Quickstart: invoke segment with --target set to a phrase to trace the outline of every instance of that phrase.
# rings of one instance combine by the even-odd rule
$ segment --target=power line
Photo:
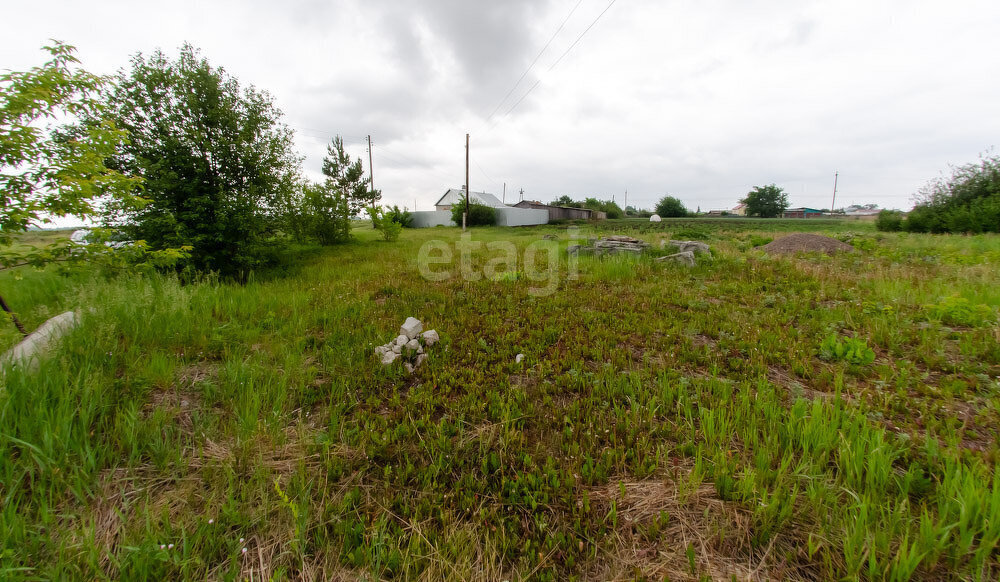
[[[546,72],[551,72],[569,53],[596,24],[613,5],[618,0],[612,0],[608,5],[574,41],[553,64],[549,66]],[[511,108],[506,111],[500,119],[508,115],[539,85],[541,80],[539,78],[524,95],[515,102]],[[492,125],[490,129],[496,126],[499,120]]]
[[[565,25],[575,12],[583,0],[578,1],[546,43],[533,60],[510,89],[504,96],[487,118],[484,123],[489,123],[489,122],[527,75],[564,27]]]

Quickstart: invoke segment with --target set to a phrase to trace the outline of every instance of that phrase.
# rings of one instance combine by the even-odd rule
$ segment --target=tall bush
[[[904,229],[911,232],[922,232],[943,233],[949,232],[966,233],[1000,232],[1000,156],[981,156],[979,163],[972,163],[955,168],[950,177],[933,180],[917,194],[918,203],[902,225]]]
[[[470,202],[468,215],[466,223],[467,226],[491,226],[496,224],[496,213],[494,208],[474,202]],[[452,206],[452,219],[459,227],[462,223],[462,216],[465,211],[465,201],[464,200]]]
[[[882,210],[878,215],[876,221],[876,228],[880,231],[893,232],[902,230],[903,214],[902,212],[895,210]]]

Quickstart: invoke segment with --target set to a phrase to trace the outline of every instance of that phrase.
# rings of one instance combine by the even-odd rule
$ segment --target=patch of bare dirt
[[[837,252],[852,252],[856,249],[850,245],[833,238],[820,235],[805,233],[796,233],[775,240],[770,243],[756,248],[772,255],[792,254],[802,252],[820,252],[828,254],[833,254]]]

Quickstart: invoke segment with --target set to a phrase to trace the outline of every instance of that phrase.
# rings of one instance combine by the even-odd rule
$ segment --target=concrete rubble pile
[[[599,256],[607,254],[621,254],[626,253],[641,254],[645,249],[649,247],[649,243],[635,238],[619,235],[615,235],[597,239],[591,239],[589,245],[571,245],[567,249],[570,254],[591,254],[595,256]]]
[[[379,357],[383,365],[390,365],[398,360],[402,361],[407,372],[411,373],[427,360],[428,356],[425,350],[439,341],[439,335],[434,329],[422,333],[423,325],[421,321],[413,317],[408,317],[400,328],[399,334],[393,341],[375,348],[375,355]]]
[[[673,254],[657,258],[656,261],[661,262],[676,262],[691,267],[695,266],[696,262],[696,254],[701,253],[710,253],[710,248],[708,244],[698,241],[689,241],[663,240],[660,245],[661,249],[665,249],[672,246],[677,252]]]

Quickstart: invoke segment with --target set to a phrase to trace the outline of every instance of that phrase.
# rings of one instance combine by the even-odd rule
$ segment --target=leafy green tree
[[[103,118],[101,98],[107,80],[79,69],[74,47],[56,41],[52,46],[42,47],[52,58],[41,66],[22,72],[10,72],[0,75],[0,196],[3,202],[0,212],[0,266],[10,268],[26,264],[40,266],[48,262],[81,256],[72,253],[70,245],[16,254],[8,248],[15,234],[62,216],[91,217],[98,209],[98,197],[116,198],[120,207],[134,207],[142,201],[135,194],[141,179],[127,177],[106,166],[105,162],[124,142],[126,134]],[[58,124],[73,124],[82,117],[96,120],[84,128]],[[1,297],[0,305],[10,316],[21,331],[26,332]]]
[[[607,200],[603,201],[590,197],[585,200],[582,207],[603,212],[605,212],[608,219],[621,219],[624,215],[622,210],[615,202]]]
[[[191,45],[185,44],[174,61],[158,50],[146,59],[141,53],[133,57],[130,70],[120,72],[108,106],[111,119],[132,137],[111,163],[125,174],[145,178],[145,196],[150,203],[140,209],[117,206],[108,209],[106,223],[120,228],[132,238],[145,240],[153,249],[192,245],[192,262],[196,269],[217,271],[225,275],[243,275],[276,259],[287,200],[296,194],[300,158],[293,150],[292,132],[281,121],[281,112],[267,93],[242,85],[222,68],[211,66]]]
[[[567,195],[563,195],[553,201],[552,201],[551,205],[555,206],[574,207],[581,207],[580,203],[575,202],[572,198]]]
[[[665,196],[660,199],[656,206],[656,213],[662,217],[684,217],[688,215],[688,211],[683,204],[678,198],[670,196]]]
[[[788,208],[789,204],[787,195],[784,190],[774,184],[754,187],[740,202],[746,204],[746,210],[747,216],[754,216],[764,218],[769,218],[780,217],[784,211]]]
[[[74,67],[79,61],[74,57],[75,47],[57,42],[43,48],[51,55],[51,60],[26,72],[11,72],[0,75],[0,191],[4,200],[0,213],[0,243],[9,245],[13,234],[24,231],[29,227],[51,222],[52,218],[71,215],[86,219],[96,212],[95,200],[100,196],[112,195],[132,205],[139,200],[134,195],[141,179],[127,177],[105,165],[105,161],[125,140],[127,134],[102,117],[101,95],[107,84],[106,79]],[[99,120],[85,129],[54,125],[59,121],[66,123],[83,117]]]

